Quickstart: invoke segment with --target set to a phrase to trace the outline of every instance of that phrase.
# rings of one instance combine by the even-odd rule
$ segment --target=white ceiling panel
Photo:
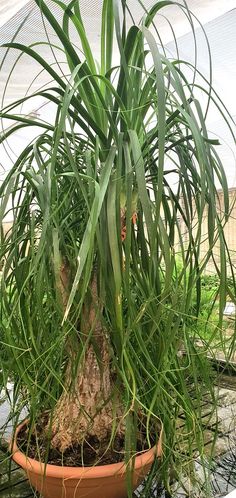
[[[2,26],[8,21],[23,7],[28,3],[28,0],[17,0],[17,2],[14,0],[1,0],[0,5],[0,27]]]

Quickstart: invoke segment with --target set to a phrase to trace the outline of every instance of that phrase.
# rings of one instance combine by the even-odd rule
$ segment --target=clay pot
[[[12,457],[15,462],[24,469],[31,485],[46,498],[127,498],[126,483],[126,468],[124,462],[108,465],[89,467],[66,467],[49,464],[45,467],[44,463],[27,457],[27,456],[18,449],[16,441],[18,432],[28,422],[26,421],[17,427],[12,449]],[[161,456],[161,436],[157,445],[144,453],[138,455],[135,459],[133,478],[133,490],[135,490],[145,477],[149,471],[156,456]]]

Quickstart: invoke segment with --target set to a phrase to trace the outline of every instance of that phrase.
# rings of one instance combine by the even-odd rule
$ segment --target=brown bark
[[[114,389],[110,367],[110,353],[108,341],[99,316],[97,289],[96,275],[94,277],[91,286],[91,293],[88,304],[84,307],[80,329],[85,342],[88,337],[88,333],[93,330],[91,342],[87,344],[83,360],[80,364],[77,372],[74,371],[74,366],[73,361],[75,354],[71,352],[71,356],[67,370],[65,383],[66,391],[63,392],[57,404],[53,416],[51,445],[63,452],[71,446],[80,444],[92,437],[96,437],[100,441],[109,439],[112,429],[114,418],[116,419],[116,423],[120,421],[122,416],[121,404],[117,398],[114,408],[111,396],[114,400]],[[95,351],[99,351],[99,360],[95,352]],[[122,431],[121,424],[118,431]],[[92,345],[96,344],[96,348]]]

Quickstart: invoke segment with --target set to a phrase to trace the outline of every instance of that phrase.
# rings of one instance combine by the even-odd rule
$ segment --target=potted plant
[[[85,31],[78,1],[64,2],[54,1],[63,16],[59,24],[44,0],[34,1],[58,38],[50,44],[56,61],[52,66],[41,56],[37,45],[27,46],[14,41],[3,46],[32,58],[50,78],[47,86],[3,108],[0,114],[4,124],[10,119],[14,124],[0,136],[3,144],[18,130],[36,127],[36,136],[19,155],[0,186],[2,223],[7,212],[12,211],[13,227],[1,236],[1,258],[4,262],[1,283],[1,379],[3,387],[9,377],[14,381],[13,410],[16,434],[12,450],[13,459],[22,465],[34,486],[46,497],[122,497],[129,496],[151,467],[156,455],[160,455],[160,431],[164,434],[161,471],[168,482],[168,469],[175,459],[176,421],[180,411],[184,412],[188,433],[185,443],[191,455],[194,439],[198,448],[202,447],[200,408],[195,406],[205,388],[213,398],[214,392],[207,364],[195,347],[189,318],[192,296],[197,297],[194,312],[196,321],[201,301],[200,280],[208,260],[214,256],[214,244],[221,241],[220,266],[214,263],[219,277],[219,327],[222,320],[226,291],[226,248],[222,230],[229,214],[228,189],[223,167],[214,147],[218,143],[207,135],[204,111],[195,96],[195,84],[211,100],[212,88],[195,69],[191,81],[185,77],[185,68],[192,65],[180,60],[169,60],[154,34],[155,17],[166,6],[175,2],[157,2],[144,16],[141,25],[129,24],[126,1],[104,0],[101,25],[101,61],[96,63]],[[18,106],[39,96],[54,109],[53,119],[28,118],[18,113]],[[202,215],[208,216],[209,251],[200,259]],[[224,214],[217,213],[215,176],[224,192]],[[68,72],[61,71],[56,55],[59,49],[67,61]],[[18,426],[18,415],[23,405],[28,409],[27,420]],[[76,30],[81,49],[76,47],[70,33],[71,25]],[[113,59],[114,39],[119,50],[119,60]],[[179,353],[183,346],[187,353],[183,358]],[[190,15],[186,5],[183,9]]]

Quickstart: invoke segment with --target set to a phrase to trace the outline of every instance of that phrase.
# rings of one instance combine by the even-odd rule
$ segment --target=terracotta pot
[[[49,464],[45,467],[44,463],[27,457],[27,456],[18,449],[16,441],[18,432],[28,422],[26,421],[17,427],[12,449],[12,457],[15,462],[24,469],[31,484],[45,498],[127,498],[126,485],[126,468],[124,462],[108,465],[89,467],[66,467]],[[157,445],[149,450],[139,455],[135,458],[135,462],[133,476],[133,490],[135,490],[145,477],[149,471],[156,456],[161,456],[161,436]]]

